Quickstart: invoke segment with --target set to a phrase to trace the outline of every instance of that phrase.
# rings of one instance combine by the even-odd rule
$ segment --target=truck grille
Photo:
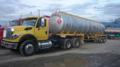
[[[4,38],[11,38],[12,34],[11,28],[7,28],[6,31],[6,37]]]

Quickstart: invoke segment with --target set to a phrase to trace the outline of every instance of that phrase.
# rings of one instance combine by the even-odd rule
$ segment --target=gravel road
[[[108,40],[105,44],[103,43],[104,44],[94,43],[85,43],[85,45],[82,45],[81,48],[66,50],[56,49],[52,49],[44,51],[42,51],[35,55],[27,57],[19,56],[21,55],[12,52],[7,49],[2,49],[1,47],[0,52],[0,67],[120,67],[120,48],[119,50],[120,44],[120,40]]]

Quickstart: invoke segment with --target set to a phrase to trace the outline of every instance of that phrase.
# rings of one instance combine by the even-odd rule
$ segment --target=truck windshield
[[[15,26],[19,25],[19,22],[16,20],[12,20],[14,21],[10,21],[9,24],[11,26]]]
[[[30,20],[24,20],[22,24],[22,26],[30,26],[30,27],[35,25],[36,20],[34,19]]]

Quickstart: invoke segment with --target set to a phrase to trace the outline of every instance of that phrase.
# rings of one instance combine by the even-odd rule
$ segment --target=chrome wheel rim
[[[76,42],[75,46],[77,47],[81,44],[79,42]]]
[[[32,44],[27,44],[25,47],[25,53],[30,54],[32,54],[34,52],[34,48]]]
[[[69,41],[67,44],[67,48],[71,48],[71,43]]]

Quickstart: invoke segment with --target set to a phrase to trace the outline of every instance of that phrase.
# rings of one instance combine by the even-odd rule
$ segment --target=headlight
[[[12,33],[14,30],[15,32],[14,28],[11,28]]]

